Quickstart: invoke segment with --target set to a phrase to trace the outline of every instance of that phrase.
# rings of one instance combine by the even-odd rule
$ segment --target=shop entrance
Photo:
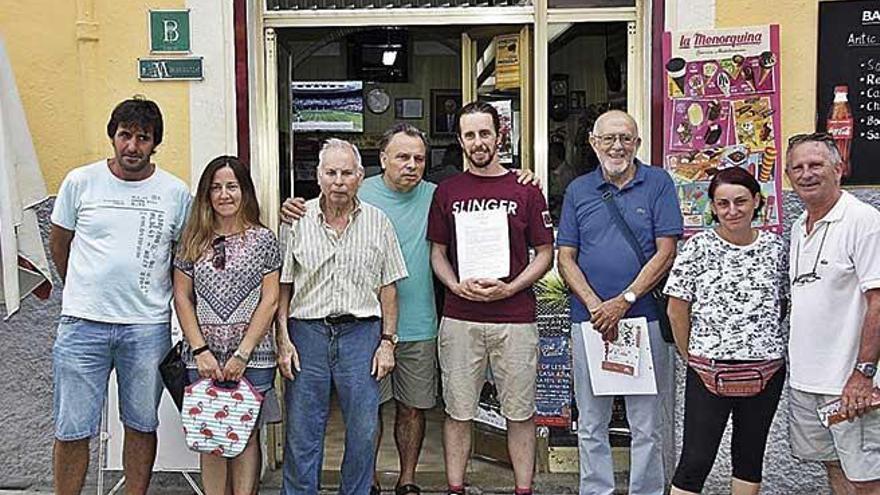
[[[541,35],[529,14],[525,21],[453,25],[422,24],[390,27],[360,20],[356,25],[305,27],[273,26],[266,35],[266,100],[271,103],[266,150],[277,160],[277,169],[264,184],[281,193],[263,204],[271,204],[293,195],[313,199],[319,193],[315,174],[320,144],[331,135],[351,141],[360,148],[367,177],[381,173],[378,145],[382,132],[398,120],[408,122],[423,130],[429,138],[426,180],[436,181],[462,170],[462,154],[456,140],[454,114],[463,104],[478,98],[492,102],[502,115],[505,137],[501,155],[506,167],[532,169],[542,180],[556,223],[564,187],[575,177],[595,167],[586,140],[595,118],[606,108],[628,108],[632,103],[636,33],[634,20],[595,21],[583,15],[550,17]],[[547,368],[539,378],[540,413],[550,418],[542,429],[538,457],[539,480],[556,480],[559,486],[577,486],[577,444],[570,425],[576,414],[570,385]],[[475,425],[474,449],[468,476],[470,483],[487,491],[512,489],[512,475],[504,447],[502,430],[491,424]],[[418,482],[426,489],[445,488],[442,436],[443,410],[441,405],[427,413],[426,434],[417,471]],[[344,442],[344,431],[338,406],[333,403],[325,443],[324,479],[327,487],[337,483]],[[376,465],[383,488],[393,486],[399,464],[393,437],[394,402],[383,407],[384,432]],[[541,332],[567,341],[567,309],[547,306],[538,310]],[[275,464],[280,466],[283,437],[277,431],[272,445]],[[615,431],[625,438],[625,423],[615,414]],[[627,452],[624,440],[615,455],[626,464]],[[491,409],[491,391],[486,390],[487,409]]]
[[[455,115],[463,104],[478,97],[494,102],[502,115],[506,132],[502,160],[508,168],[531,167],[531,134],[529,105],[528,59],[531,55],[528,27],[515,26],[439,26],[276,29],[278,61],[278,131],[281,199],[288,197],[291,192],[308,199],[318,195],[315,171],[320,144],[331,135],[345,139],[359,146],[367,177],[381,173],[378,145],[383,131],[396,122],[407,122],[423,130],[429,138],[426,179],[436,182],[462,169],[461,151],[455,136]],[[501,44],[506,55],[500,75],[495,55],[495,46]]]
[[[436,182],[462,171],[462,154],[456,138],[456,111],[477,96],[495,102],[505,120],[506,144],[503,158],[506,167],[519,168],[524,163],[523,150],[530,150],[530,129],[523,130],[523,112],[529,93],[522,88],[529,75],[527,64],[519,65],[530,53],[529,29],[516,26],[439,26],[276,29],[278,61],[279,143],[281,201],[292,193],[310,199],[319,194],[315,171],[321,142],[334,135],[358,145],[367,177],[381,173],[378,144],[383,132],[396,122],[408,122],[423,130],[429,139],[425,179]],[[425,488],[443,489],[445,481],[442,441],[443,405],[427,412],[425,438],[417,470],[419,483]],[[383,406],[383,435],[376,464],[382,487],[395,484],[399,460],[393,437],[395,409],[393,401]],[[324,479],[329,486],[337,484],[344,445],[344,429],[340,411],[333,402],[325,443]],[[469,479],[483,488],[502,488],[513,479],[509,468],[503,463],[477,459],[470,463]],[[499,80],[495,46],[500,43],[507,54],[507,71]]]

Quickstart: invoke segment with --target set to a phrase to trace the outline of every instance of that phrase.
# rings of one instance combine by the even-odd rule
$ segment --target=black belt
[[[379,319],[379,317],[374,316],[359,318],[352,314],[338,314],[327,316],[320,320],[327,325],[337,325],[354,323],[375,321]]]

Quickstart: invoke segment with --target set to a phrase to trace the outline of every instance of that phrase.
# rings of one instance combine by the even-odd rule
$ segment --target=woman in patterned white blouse
[[[787,273],[784,266],[784,249],[779,235],[752,227],[764,203],[758,182],[743,168],[735,167],[720,171],[713,177],[708,190],[716,228],[695,235],[686,242],[676,259],[664,291],[669,297],[668,311],[678,351],[688,364],[686,384],[684,434],[682,453],[673,480],[672,494],[699,493],[713,465],[729,416],[733,416],[733,434],[731,444],[733,469],[731,487],[733,495],[758,494],[760,487],[767,435],[778,404],[785,377],[784,364],[785,338],[779,321],[786,308]]]
[[[244,378],[265,396],[257,425],[242,453],[231,459],[201,453],[201,472],[207,495],[246,494],[256,493],[260,468],[259,424],[274,412],[279,417],[277,401],[272,390],[275,371],[275,345],[269,331],[278,302],[281,259],[278,243],[274,234],[260,223],[258,202],[248,169],[236,158],[222,155],[209,163],[200,179],[189,220],[182,236],[180,248],[174,263],[174,301],[186,342],[184,357],[190,381],[207,378],[220,382],[236,382]]]

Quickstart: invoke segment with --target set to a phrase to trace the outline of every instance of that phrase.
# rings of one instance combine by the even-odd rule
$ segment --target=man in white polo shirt
[[[806,211],[794,222],[791,235],[790,267],[792,306],[789,350],[790,358],[791,445],[795,457],[824,462],[834,494],[880,494],[880,410],[867,408],[877,383],[876,371],[880,352],[880,212],[840,188],[842,161],[833,139],[826,134],[797,135],[790,139],[786,158],[787,174],[795,191],[804,203]],[[817,407],[839,397],[848,420],[825,428],[819,421]]]

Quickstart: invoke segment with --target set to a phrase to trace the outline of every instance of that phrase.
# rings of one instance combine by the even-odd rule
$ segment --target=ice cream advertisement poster
[[[767,205],[755,221],[755,226],[780,231],[782,227],[781,210],[782,158],[778,150],[782,149],[780,136],[779,33],[777,25],[727,29],[672,32],[665,33],[663,38],[664,82],[664,165],[675,182],[688,235],[713,226],[708,194],[708,184],[715,172],[730,167],[742,167],[754,175],[760,184]]]

